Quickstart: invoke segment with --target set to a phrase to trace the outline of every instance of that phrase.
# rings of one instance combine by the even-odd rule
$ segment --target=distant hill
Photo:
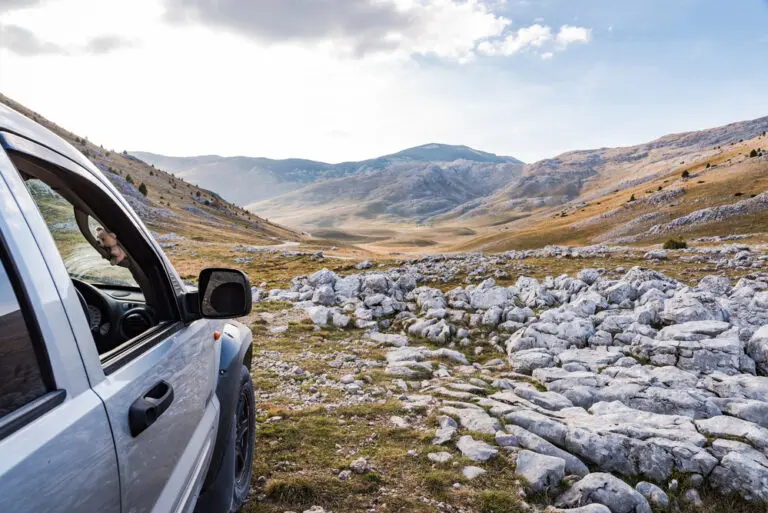
[[[130,152],[135,156],[158,167],[171,171],[186,179],[203,187],[214,187],[227,199],[241,205],[246,205],[269,199],[323,181],[358,175],[364,175],[410,164],[417,166],[427,163],[440,163],[462,161],[487,164],[522,164],[519,160],[476,150],[465,146],[455,146],[434,143],[407,149],[397,153],[363,161],[333,164],[301,159],[276,160],[256,157],[225,157],[215,156],[171,157],[139,151]]]
[[[308,228],[332,228],[344,225],[352,227],[360,220],[370,220],[424,223],[461,205],[490,195],[518,177],[522,171],[523,165],[516,161],[501,163],[460,160],[449,162],[439,162],[397,161],[393,160],[380,169],[369,168],[365,171],[339,178],[327,179],[278,197],[247,205],[250,210],[268,212],[270,216],[292,225]]]

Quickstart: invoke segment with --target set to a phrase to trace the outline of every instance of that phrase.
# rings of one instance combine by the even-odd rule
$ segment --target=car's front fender
[[[235,321],[226,321],[222,327],[219,342],[221,344],[220,367],[216,392],[221,407],[220,422],[211,462],[196,509],[196,513],[227,511],[232,499],[234,480],[234,458],[224,458],[231,448],[232,424],[237,403],[240,384],[240,369],[244,364],[250,371],[252,343],[252,332],[244,325]]]

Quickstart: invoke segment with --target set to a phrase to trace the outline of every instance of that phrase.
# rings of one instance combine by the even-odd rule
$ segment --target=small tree
[[[683,249],[687,248],[687,244],[684,240],[670,239],[664,243],[663,248],[670,250],[679,249]]]
[[[687,170],[684,170],[681,175],[682,178],[685,179],[689,178],[690,174],[691,173]]]
[[[131,184],[134,184],[134,182],[130,174],[127,174],[126,177],[126,181]]]
[[[706,165],[706,169],[710,169],[711,167],[711,163],[708,162]]]
[[[147,187],[146,187],[145,183],[142,182],[139,186],[139,191],[142,195],[146,197],[148,193]]]
[[[631,202],[635,201],[636,199],[634,194],[633,193],[628,201]]]
[[[754,158],[758,156],[758,154],[757,150],[753,149],[752,149],[749,155],[750,158]]]

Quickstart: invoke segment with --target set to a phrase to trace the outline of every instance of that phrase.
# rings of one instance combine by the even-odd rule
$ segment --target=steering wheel
[[[105,353],[119,345],[120,341],[120,336],[119,323],[121,315],[121,310],[117,301],[97,288],[83,281],[73,278],[72,280],[84,309],[86,317],[90,326],[91,320],[88,305],[92,305],[100,309],[102,313],[106,318],[102,320],[102,325],[106,322],[110,322],[110,329],[106,334],[102,334],[99,327],[91,330],[98,350],[99,354]]]

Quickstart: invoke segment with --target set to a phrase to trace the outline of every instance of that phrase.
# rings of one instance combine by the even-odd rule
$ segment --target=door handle
[[[174,397],[173,387],[165,381],[160,381],[142,396],[134,401],[129,410],[129,425],[132,437],[136,437],[154,423],[160,415],[166,411],[173,401]]]

